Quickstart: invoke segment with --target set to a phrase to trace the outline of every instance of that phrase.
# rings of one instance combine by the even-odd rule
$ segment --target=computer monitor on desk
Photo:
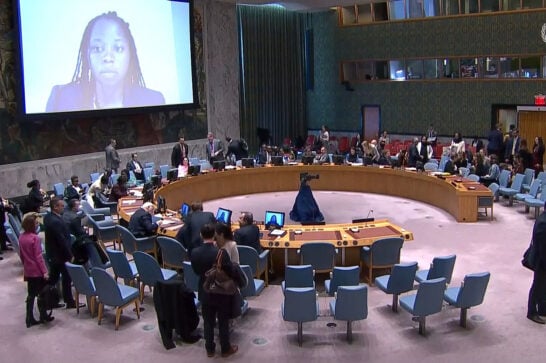
[[[190,165],[188,168],[188,175],[195,176],[196,176],[200,173],[201,169],[201,165],[197,164],[195,165]]]
[[[272,227],[278,229],[283,228],[284,224],[285,216],[285,212],[267,211],[265,213],[265,220],[264,218],[266,228],[268,228],[268,229]]]
[[[174,168],[167,171],[167,180],[170,182],[176,181],[178,178],[178,169],[176,168]]]
[[[180,212],[182,219],[184,219],[189,215],[190,211],[190,206],[186,203],[184,202],[181,207]]]
[[[220,171],[225,170],[226,163],[223,159],[222,161],[214,161],[213,164],[213,169],[217,171]]]
[[[281,166],[284,165],[283,157],[281,156],[271,156],[271,165],[277,166]]]
[[[305,165],[312,165],[314,163],[314,159],[315,157],[311,155],[306,155],[308,156],[302,156],[302,163]]]
[[[216,218],[217,221],[226,224],[231,224],[231,219],[232,211],[228,209],[223,208],[219,207],[217,211]]]
[[[242,167],[247,168],[253,168],[254,166],[254,159],[250,158],[243,158],[242,160],[241,158],[241,163]]]
[[[346,156],[342,155],[337,154],[332,156],[332,162],[336,165],[342,165],[344,163],[345,157]]]

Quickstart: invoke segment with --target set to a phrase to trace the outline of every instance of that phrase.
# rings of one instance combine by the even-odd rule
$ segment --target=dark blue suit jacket
[[[140,207],[131,217],[129,223],[129,230],[138,238],[148,236],[155,234],[158,227],[157,223],[152,223],[152,218],[150,214]]]
[[[256,225],[252,224],[253,225],[247,225],[243,226],[234,233],[234,239],[238,245],[243,245],[251,247],[255,249],[259,253],[263,252],[259,241],[260,233],[259,229]]]
[[[72,256],[71,247],[71,242],[70,233],[67,225],[59,215],[49,212],[44,218],[45,238],[45,249],[47,258],[51,263],[60,264],[71,260]]]

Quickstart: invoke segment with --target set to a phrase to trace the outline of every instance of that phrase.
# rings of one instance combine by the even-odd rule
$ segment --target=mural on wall
[[[202,8],[194,6],[194,34],[195,46],[194,53],[200,108],[193,110],[173,110],[162,112],[95,118],[84,118],[57,120],[30,121],[17,121],[17,87],[20,77],[16,71],[16,47],[17,35],[15,30],[11,0],[0,0],[0,164],[5,164],[102,151],[112,137],[117,140],[119,148],[126,148],[174,142],[183,134],[187,140],[204,138],[207,132],[206,87],[206,79],[204,70],[203,33]]]

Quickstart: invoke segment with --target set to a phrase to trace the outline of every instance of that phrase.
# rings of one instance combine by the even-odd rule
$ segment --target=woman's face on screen
[[[128,70],[131,57],[129,43],[122,30],[116,22],[105,19],[99,19],[92,29],[91,34],[88,53],[92,75],[96,82],[104,86],[114,86],[122,84]]]

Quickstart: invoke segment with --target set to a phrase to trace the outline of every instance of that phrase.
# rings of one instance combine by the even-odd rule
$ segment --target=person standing
[[[329,142],[330,138],[329,133],[329,129],[326,125],[322,125],[321,128],[320,135],[320,139],[321,145],[327,149],[328,151],[329,146]]]
[[[505,163],[512,165],[517,156],[519,152],[521,140],[519,136],[519,132],[517,129],[513,129],[510,134],[510,138],[507,140],[504,155]]]
[[[543,168],[545,148],[544,142],[542,137],[538,135],[535,139],[532,152],[533,158],[533,167],[535,171],[535,177],[537,177],[540,172],[544,170]]]
[[[536,220],[533,228],[532,237],[532,243],[534,244],[536,252],[536,261],[533,276],[533,281],[529,292],[527,314],[527,318],[536,323],[541,324],[546,324],[546,321],[538,315],[546,316],[546,208]]]
[[[248,146],[245,140],[241,139],[235,140],[230,137],[226,137],[226,142],[228,143],[226,157],[230,157],[235,159],[237,162],[243,158],[248,158]]]
[[[51,211],[44,217],[45,239],[45,249],[50,268],[50,278],[49,283],[54,286],[62,276],[62,295],[67,309],[76,308],[76,303],[73,297],[71,289],[71,279],[65,266],[65,262],[69,262],[72,258],[70,233],[66,224],[61,217],[65,207],[64,202],[61,198],[55,197],[50,200],[50,207]]]
[[[105,148],[106,160],[106,170],[111,171],[112,171],[117,174],[118,168],[119,168],[120,160],[119,155],[116,149],[116,147],[117,143],[115,139],[111,139],[109,145]]]
[[[259,239],[260,239],[260,232],[258,226],[255,225],[253,219],[253,214],[250,212],[241,212],[239,219],[239,224],[240,228],[234,232],[234,238],[235,242],[239,245],[252,247],[260,254],[262,250]]]
[[[171,164],[173,168],[178,168],[179,165],[182,165],[184,158],[186,158],[189,156],[188,151],[188,146],[185,142],[185,140],[184,136],[180,136],[179,138],[179,142],[176,144],[174,146],[171,153]]]
[[[491,130],[488,136],[487,152],[488,156],[494,154],[502,158],[505,153],[502,153],[504,146],[503,134],[501,130],[501,125],[497,124],[495,128]]]
[[[31,326],[52,321],[55,317],[48,315],[42,301],[38,298],[38,305],[40,316],[39,321],[35,320],[33,313],[35,299],[47,284],[48,274],[43,256],[40,237],[35,233],[39,223],[35,214],[31,213],[26,215],[22,223],[22,227],[24,231],[19,238],[20,250],[20,258],[23,264],[24,272],[24,279],[27,283],[26,316],[26,327],[30,328]]]
[[[214,161],[220,161],[224,159],[224,151],[222,142],[218,139],[215,139],[213,133],[209,132],[207,136],[206,153],[207,159],[212,165]]]
[[[205,224],[214,224],[216,221],[214,214],[210,212],[204,212],[202,202],[196,201],[191,204],[191,213],[185,218],[183,227],[179,231],[176,236],[176,238],[188,251],[188,253],[191,257],[192,250],[202,244],[201,229]]]
[[[6,212],[10,212],[12,209],[12,207],[7,199],[0,197],[0,256],[2,255],[3,251],[10,250],[13,248],[8,247],[7,244],[8,237],[7,237],[5,225],[6,219]],[[0,260],[4,258],[0,257]]]
[[[206,278],[205,274],[216,262],[219,257],[221,267],[223,271],[240,285],[238,281],[238,275],[234,269],[227,252],[223,249],[219,251],[214,242],[215,229],[212,224],[204,224],[200,230],[203,240],[203,244],[195,248],[190,257],[192,268],[199,277],[198,292],[198,296],[199,300],[202,304],[202,312],[204,323],[204,332],[206,352],[208,357],[214,357],[216,345],[214,341],[214,327],[217,320],[218,322],[219,335],[222,357],[228,357],[238,351],[238,346],[230,344],[229,324],[229,320],[232,314],[232,309],[231,307],[233,296],[229,295],[212,294],[207,292],[203,289],[203,285]]]

